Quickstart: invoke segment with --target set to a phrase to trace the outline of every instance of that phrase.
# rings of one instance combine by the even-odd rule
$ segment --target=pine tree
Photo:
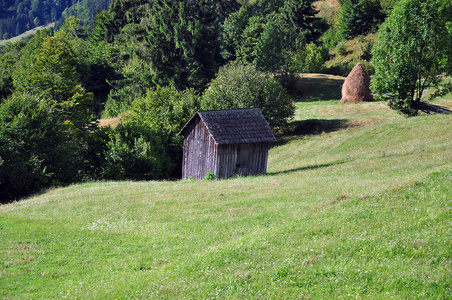
[[[363,14],[361,7],[360,0],[345,0],[342,6],[342,9],[340,15],[339,24],[339,28],[342,34],[346,39],[350,39],[356,36],[364,33],[364,29]]]

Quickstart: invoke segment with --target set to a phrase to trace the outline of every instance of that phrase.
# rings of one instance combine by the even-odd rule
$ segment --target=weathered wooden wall
[[[216,146],[214,141],[203,122],[199,119],[192,123],[189,129],[189,135],[185,137],[184,144],[184,151],[182,173],[182,178],[192,177],[195,179],[203,179],[206,173],[210,172],[216,173]]]
[[[182,173],[182,178],[192,177],[195,179],[203,179],[208,172],[213,172],[216,178],[227,178],[238,175],[253,175],[266,173],[269,144],[267,141],[260,142],[224,143],[216,144],[213,136],[199,116],[195,116],[184,130],[185,134]],[[215,128],[218,134],[222,133],[221,128]]]
[[[269,143],[253,143],[251,144],[232,144],[220,145],[218,146],[217,171],[215,174],[217,178],[226,178],[238,175],[254,175],[264,173],[266,172],[268,155]]]

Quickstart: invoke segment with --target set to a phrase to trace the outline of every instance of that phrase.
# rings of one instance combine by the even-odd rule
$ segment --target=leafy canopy
[[[375,93],[388,94],[392,97],[388,102],[390,107],[405,115],[412,116],[417,115],[419,109],[418,105],[422,98],[426,89],[433,86],[438,86],[441,82],[441,74],[452,74],[452,31],[450,26],[452,18],[449,1],[435,0],[420,1],[416,0],[404,0],[397,5],[391,15],[381,27],[378,33],[378,38],[373,50],[373,57],[372,62],[375,67],[375,73],[372,79],[371,88]]]
[[[293,117],[295,109],[294,103],[287,92],[273,76],[267,76],[252,65],[243,65],[237,62],[232,62],[221,68],[216,77],[211,83],[209,89],[206,90],[201,101],[201,108],[206,110],[221,109],[244,108],[249,108],[253,107],[260,108],[264,116],[273,130],[283,130],[287,125],[289,120]]]
[[[311,0],[297,0],[283,1],[276,0],[268,1],[263,0],[244,3],[240,10],[231,14],[225,21],[222,28],[221,51],[222,57],[227,60],[237,60],[244,64],[252,63],[257,65],[260,70],[269,71],[281,70],[286,68],[290,56],[303,48],[305,43],[309,43],[318,39],[320,31],[316,27],[318,20],[315,16],[317,12],[314,8]]]
[[[72,182],[78,173],[74,169],[76,158],[75,143],[70,137],[67,126],[59,115],[55,113],[52,103],[34,95],[26,94],[15,94],[0,105],[0,157],[3,162],[0,172],[0,202],[17,199],[49,186]]]
[[[124,123],[143,128],[154,134],[160,138],[162,144],[169,156],[171,161],[166,164],[165,168],[170,171],[170,176],[174,178],[180,178],[181,172],[183,137],[177,136],[177,134],[194,113],[199,110],[199,98],[193,89],[187,89],[180,91],[173,87],[162,87],[158,86],[154,88],[147,89],[146,95],[137,99],[132,104],[131,112],[124,118]]]

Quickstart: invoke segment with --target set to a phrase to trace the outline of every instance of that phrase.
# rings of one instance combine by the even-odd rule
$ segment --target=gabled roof
[[[234,109],[222,110],[200,111],[195,114],[187,123],[178,135],[184,135],[188,134],[187,130],[189,130],[191,124],[200,118],[207,128],[214,140],[216,144],[235,144],[246,143],[269,142],[275,142],[277,141],[262,113],[258,108],[250,108],[248,109]]]

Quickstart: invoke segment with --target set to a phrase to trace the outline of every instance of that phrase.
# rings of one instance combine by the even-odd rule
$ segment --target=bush
[[[104,153],[104,158],[101,175],[102,179],[125,180],[125,179],[136,180],[152,180],[168,178],[171,167],[170,160],[161,142],[160,138],[146,128],[135,125],[126,125],[120,125],[110,132],[107,146],[108,150]]]
[[[347,50],[346,48],[345,41],[343,40],[339,42],[336,47],[336,53],[342,56],[348,55],[347,54]]]
[[[170,172],[170,176],[174,178],[180,178],[181,172],[183,141],[183,137],[177,136],[178,133],[195,112],[199,110],[199,98],[193,89],[187,89],[183,91],[179,91],[173,87],[155,87],[157,88],[148,89],[146,95],[135,100],[132,105],[131,111],[124,119],[125,124],[133,124],[145,128],[153,133],[160,138],[163,145],[171,160],[171,166],[166,166]]]
[[[51,185],[58,185],[72,182],[76,178],[79,161],[76,155],[76,146],[67,130],[67,126],[49,103],[37,97],[26,94],[16,94],[0,105],[0,156],[3,164],[0,170],[0,199],[5,202],[17,199],[38,191]]]
[[[282,86],[286,89],[290,96],[294,99],[296,99],[302,96],[304,92],[301,78],[299,74],[298,73],[290,72],[284,72],[275,77]]]
[[[320,40],[326,48],[332,48],[336,46],[342,39],[343,41],[343,37],[340,32],[340,31],[333,27],[331,27],[321,36]]]
[[[347,77],[353,68],[356,64],[356,62],[342,62],[342,63],[329,68],[325,71],[327,74],[336,75]]]
[[[221,68],[216,77],[210,84],[210,86],[205,92],[201,100],[201,108],[205,110],[243,108],[249,108],[253,107],[260,108],[264,116],[273,130],[282,130],[286,128],[289,120],[293,117],[295,109],[294,103],[287,92],[273,76],[267,76],[251,65],[243,65],[236,62],[233,62]]]
[[[113,89],[109,92],[107,100],[105,104],[105,108],[102,114],[102,118],[112,118],[117,116],[130,110],[132,104],[135,99],[139,97],[144,92],[140,88],[136,87],[132,82],[127,82],[123,88]]]
[[[204,177],[205,180],[211,181],[216,179],[216,178],[213,172],[209,171],[211,172],[206,173]]]
[[[361,58],[364,60],[370,61],[372,57],[372,49],[374,44],[372,40],[368,40],[370,41],[365,42],[363,46],[362,47],[362,53]]]
[[[298,52],[293,55],[291,60],[291,71],[299,73],[320,73],[324,70],[324,65],[323,48],[319,47],[313,43],[310,43],[301,51]]]

